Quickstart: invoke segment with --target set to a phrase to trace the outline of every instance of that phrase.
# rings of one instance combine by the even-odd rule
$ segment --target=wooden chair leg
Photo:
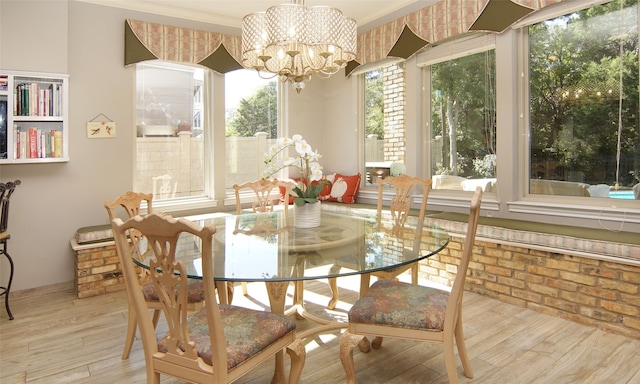
[[[135,336],[137,326],[137,322],[134,308],[129,304],[128,321],[126,335],[124,347],[123,352],[121,358],[122,360],[126,360],[129,358]]]
[[[365,336],[359,341],[358,346],[359,350],[363,353],[369,353],[371,349],[371,344],[367,337]]]
[[[232,303],[235,287],[233,283],[234,282],[227,282],[226,285],[227,294],[228,298],[228,303]],[[242,287],[243,289],[243,293],[246,297],[247,294],[246,289],[246,282],[244,282]]]
[[[378,349],[381,347],[383,340],[383,338],[381,337],[375,337],[373,341],[371,343],[371,347],[374,349]]]
[[[331,310],[335,309],[339,299],[339,295],[337,283],[337,279],[335,278],[329,278],[328,281],[329,286],[332,293],[332,297],[327,305],[327,308]]]
[[[418,277],[419,267],[419,263],[415,262],[417,263],[413,263],[411,267],[411,276],[412,284],[417,285],[418,283]]]
[[[159,321],[160,313],[162,312],[158,309],[155,309],[153,315],[152,322],[155,330]]]
[[[472,379],[473,375],[472,369],[469,361],[464,338],[463,332],[462,321],[460,316],[456,325],[455,332],[455,338],[459,355],[463,368],[466,377]]]
[[[301,375],[306,359],[306,352],[304,344],[300,338],[295,341],[287,347],[287,353],[290,357],[291,361],[291,365],[289,379],[289,384],[295,384],[299,382]]]
[[[339,299],[339,293],[337,283],[337,278],[328,278],[328,282],[332,295],[332,297],[328,303],[327,308],[331,310],[335,309]],[[329,274],[338,274],[341,269],[339,265],[334,264],[330,269]]]
[[[453,334],[450,338],[445,335],[443,344],[444,348],[444,354],[445,366],[450,384],[458,384],[458,378],[456,366],[454,356],[454,345]]]
[[[361,274],[360,279],[360,285],[359,298],[363,297],[365,295],[369,288],[370,284],[370,279],[371,275],[369,274]]]
[[[355,335],[348,332],[344,332],[341,337],[340,342],[340,359],[346,375],[346,384],[355,384],[355,367],[353,357],[353,349],[360,343],[364,336],[360,335]]]

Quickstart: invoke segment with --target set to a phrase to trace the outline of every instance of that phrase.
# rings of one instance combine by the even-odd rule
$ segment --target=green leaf
[[[307,197],[295,197],[294,200],[294,204],[298,206],[302,206],[306,204],[310,204],[318,202],[318,200],[317,198]]]
[[[308,190],[309,194],[308,192],[309,197],[312,197],[317,198],[317,197],[320,193],[323,187],[323,185],[321,184],[312,184]]]

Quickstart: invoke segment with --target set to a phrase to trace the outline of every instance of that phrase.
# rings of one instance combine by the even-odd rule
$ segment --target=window
[[[137,122],[136,157],[134,180],[134,190],[144,192],[152,192],[156,200],[204,196],[207,190],[205,183],[205,157],[204,138],[207,133],[201,117],[203,112],[203,93],[206,71],[201,68],[164,62],[149,62],[136,65],[136,100]]]
[[[433,60],[426,68],[430,92],[425,99],[430,129],[430,167],[433,183],[431,188],[467,191],[472,192],[480,185],[485,192],[495,192],[497,180],[496,173],[497,158],[496,143],[496,67],[495,49],[483,39],[471,39],[467,41],[451,42],[448,47],[444,46],[436,47],[432,56],[437,57],[441,51],[447,55],[438,60]]]
[[[278,85],[277,78],[266,80],[259,77],[255,71],[239,70],[223,75],[216,75],[206,68],[159,61],[136,64],[136,98],[137,120],[136,157],[134,188],[139,192],[154,192],[154,200],[165,200],[164,204],[195,204],[197,199],[207,201],[214,200],[225,201],[233,184],[259,179],[263,165],[263,157],[270,140],[277,138],[279,130]],[[227,167],[213,166],[214,159],[222,157],[218,151],[224,151],[224,163]],[[222,86],[225,90],[223,98],[213,98],[214,94],[222,93]],[[215,92],[214,88],[220,87],[219,92]],[[221,111],[225,111],[224,120]]]
[[[529,194],[583,196],[588,197],[634,199],[632,187],[640,182],[640,134],[638,82],[639,75],[638,56],[638,16],[637,1],[613,1],[542,21],[528,27],[529,117],[530,140],[529,147]]]
[[[226,178],[225,186],[229,190],[235,183],[239,184],[260,179],[264,168],[264,155],[268,150],[270,143],[279,137],[278,106],[278,78],[262,79],[255,70],[246,69],[233,71],[225,75],[225,94]]]
[[[365,162],[366,172],[365,185],[374,185],[377,178],[383,178],[390,175],[395,176],[405,172],[406,168],[405,133],[405,63],[401,62],[367,71],[363,74],[364,82],[364,104]]]

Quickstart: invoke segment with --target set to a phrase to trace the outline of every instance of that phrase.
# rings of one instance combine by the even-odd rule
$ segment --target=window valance
[[[408,14],[376,28],[358,35],[358,43],[356,60],[347,67],[347,75],[358,66],[378,61],[390,56],[408,58],[427,45],[448,39],[464,33],[475,31],[501,32],[531,12],[565,0],[442,0],[434,4]]]
[[[133,64],[141,61],[157,59],[176,62],[198,64],[205,66],[219,73],[224,73],[242,68],[240,63],[241,51],[241,37],[186,28],[128,19],[125,23],[125,65]]]
[[[479,31],[501,32],[531,12],[565,0],[441,0],[436,3],[411,13],[378,27],[358,35],[357,57],[346,67],[346,76],[361,65],[379,61],[389,57],[408,58],[427,45],[452,38],[468,32]],[[241,68],[241,37],[128,19],[125,24],[125,65],[147,60],[155,59],[203,65],[220,73],[224,73]]]

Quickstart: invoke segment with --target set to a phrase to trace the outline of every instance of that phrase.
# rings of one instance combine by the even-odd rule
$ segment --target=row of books
[[[47,84],[34,82],[30,83],[20,83],[16,85],[14,92],[14,111],[13,109],[14,116],[61,116],[62,88],[62,84],[53,83]]]
[[[36,128],[31,128],[24,130],[17,126],[16,131],[14,155],[16,159],[43,158],[58,158],[62,157],[63,148],[62,131],[54,130],[46,131]]]

